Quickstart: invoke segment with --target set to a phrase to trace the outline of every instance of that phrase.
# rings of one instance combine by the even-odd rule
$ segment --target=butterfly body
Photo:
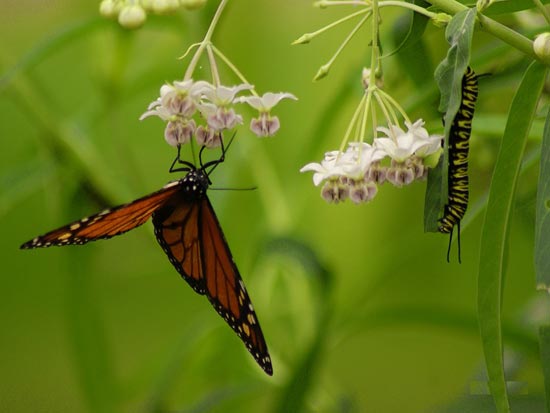
[[[158,191],[127,204],[108,209],[64,226],[24,243],[20,248],[25,249],[86,243],[119,235],[141,225],[152,217],[156,238],[172,264],[189,285],[198,293],[206,296],[214,308],[237,334],[258,363],[267,374],[272,375],[271,361],[265,340],[250,299],[233,258],[218,220],[206,193],[210,182],[205,166],[197,168],[185,163],[187,173],[182,179],[171,182]]]

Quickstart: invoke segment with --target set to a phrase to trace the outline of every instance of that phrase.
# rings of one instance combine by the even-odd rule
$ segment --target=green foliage
[[[504,287],[504,278],[507,268],[511,215],[513,202],[522,159],[529,129],[536,112],[536,105],[546,77],[546,68],[535,62],[528,69],[516,94],[513,101],[492,180],[481,243],[478,283],[478,309],[481,335],[489,378],[489,385],[499,413],[509,412],[510,408],[506,390],[504,371],[501,325],[502,298]]]
[[[98,19],[94,2],[67,2],[53,8],[8,1],[0,20],[0,34],[5,41],[0,56],[0,149],[4,155],[0,171],[0,249],[4,263],[0,275],[0,315],[4,333],[0,345],[0,406],[7,411],[112,412],[381,412],[440,413],[508,411],[542,413],[550,397],[548,328],[538,328],[549,323],[549,296],[534,289],[533,240],[536,234],[537,265],[547,260],[546,200],[548,130],[536,113],[547,112],[548,97],[541,90],[545,69],[536,63],[527,70],[525,56],[497,38],[476,31],[472,40],[475,11],[457,14],[447,31],[452,49],[437,73],[450,124],[459,102],[460,81],[468,63],[484,74],[474,121],[470,160],[471,202],[462,225],[462,265],[445,263],[447,237],[422,232],[423,185],[419,183],[400,190],[385,185],[370,205],[326,205],[309,177],[297,173],[301,166],[336,148],[356,101],[361,97],[360,70],[370,59],[369,30],[359,31],[322,84],[309,82],[317,67],[342,43],[343,33],[329,33],[305,46],[292,48],[288,45],[303,32],[327,23],[335,9],[312,10],[310,2],[230,1],[214,39],[228,51],[250,81],[262,89],[289,90],[301,99],[280,108],[281,131],[274,139],[256,139],[242,126],[224,164],[212,174],[213,186],[221,188],[258,187],[253,191],[210,191],[210,196],[255,306],[273,357],[275,376],[267,378],[204,298],[194,293],[176,273],[156,243],[150,225],[123,236],[89,245],[29,252],[16,250],[21,242],[64,223],[96,211],[104,204],[125,202],[157,189],[173,177],[166,172],[175,154],[163,141],[163,123],[156,119],[137,121],[164,82],[182,78],[188,60],[176,59],[202,37],[219,2],[210,0],[202,12],[151,17],[141,31],[125,32],[114,22]],[[383,58],[384,87],[412,117],[425,119],[431,131],[442,132],[432,68],[446,47],[443,30],[415,14],[412,21],[403,19],[403,9],[382,9],[381,46],[394,53]],[[533,33],[536,27],[507,13],[535,8],[531,0],[495,2],[484,14],[512,20],[522,33]],[[427,229],[438,221],[446,177],[429,179],[425,204]],[[528,396],[507,391],[505,380],[527,384]],[[537,282],[548,284],[547,264],[537,266]],[[210,70],[205,61],[197,75],[208,78]],[[487,393],[471,394],[475,383]],[[539,208],[537,226],[533,227],[535,204]]]
[[[550,291],[550,218],[549,214],[550,210],[550,113],[546,119],[541,149],[540,162],[540,171],[538,183],[537,198],[537,205],[535,229],[535,265],[537,281],[537,287],[544,290]]]

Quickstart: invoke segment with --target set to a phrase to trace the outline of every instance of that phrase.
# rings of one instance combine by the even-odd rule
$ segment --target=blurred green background
[[[0,20],[0,152],[0,213],[2,262],[0,293],[0,412],[37,412],[491,412],[476,318],[476,281],[483,200],[487,191],[508,107],[526,61],[487,35],[477,34],[473,66],[494,75],[482,80],[471,153],[472,201],[462,239],[462,265],[457,264],[455,244],[450,265],[446,260],[447,236],[423,233],[424,182],[400,190],[385,184],[369,205],[326,205],[308,175],[297,172],[305,163],[320,161],[325,151],[336,149],[361,93],[360,68],[368,63],[370,34],[363,29],[343,54],[326,80],[312,84],[313,75],[330,57],[352,26],[346,25],[305,46],[290,46],[291,41],[344,15],[342,10],[318,10],[308,1],[232,1],[226,10],[213,41],[260,91],[292,91],[300,101],[283,101],[276,111],[283,126],[274,139],[256,139],[244,126],[239,132],[225,162],[213,175],[214,187],[259,187],[254,191],[210,191],[210,196],[256,309],[272,355],[275,376],[267,377],[203,296],[196,295],[172,268],[153,236],[150,223],[124,236],[83,246],[20,252],[17,246],[39,234],[110,205],[127,202],[161,187],[172,178],[167,172],[175,153],[163,140],[163,123],[157,119],[137,121],[164,82],[182,78],[187,62],[175,59],[203,36],[217,2],[210,0],[206,9],[163,17],[152,16],[141,30],[129,32],[98,16],[96,1],[5,1]],[[549,297],[535,290],[532,250],[537,169],[533,161],[522,174],[514,216],[503,313],[507,378],[515,411],[544,412],[543,383],[536,328],[549,319]],[[421,44],[384,59],[385,89],[403,104],[413,119],[424,118],[432,129],[441,131],[438,99],[431,71],[446,52],[442,29],[429,26]],[[391,52],[407,25],[403,12],[383,12],[382,41],[384,52]],[[536,160],[542,127],[540,120],[534,126],[528,152]],[[518,17],[507,20],[518,27],[526,23]],[[207,65],[197,75],[209,77]],[[225,84],[237,83],[225,74]]]

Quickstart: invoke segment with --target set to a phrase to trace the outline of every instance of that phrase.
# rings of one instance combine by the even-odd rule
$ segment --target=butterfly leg
[[[191,163],[187,161],[181,160],[181,147],[179,144],[177,147],[177,155],[173,162],[172,162],[171,166],[169,170],[170,173],[175,172],[195,170],[195,166]],[[184,167],[176,168],[176,164],[186,165]]]

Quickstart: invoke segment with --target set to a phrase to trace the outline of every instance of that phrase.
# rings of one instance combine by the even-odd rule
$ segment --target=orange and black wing
[[[79,220],[35,238],[21,245],[21,249],[78,244],[82,244],[99,239],[110,238],[128,231],[144,223],[151,217],[152,213],[162,205],[178,191],[178,181],[166,186],[160,190],[127,204],[104,210],[94,215]]]
[[[173,265],[194,290],[201,294],[205,294],[216,310],[237,334],[258,363],[267,374],[272,375],[273,371],[271,361],[265,340],[252,304],[209,200],[206,196],[193,200],[185,200],[183,196],[176,202],[170,202],[153,214],[153,221],[157,238]]]

